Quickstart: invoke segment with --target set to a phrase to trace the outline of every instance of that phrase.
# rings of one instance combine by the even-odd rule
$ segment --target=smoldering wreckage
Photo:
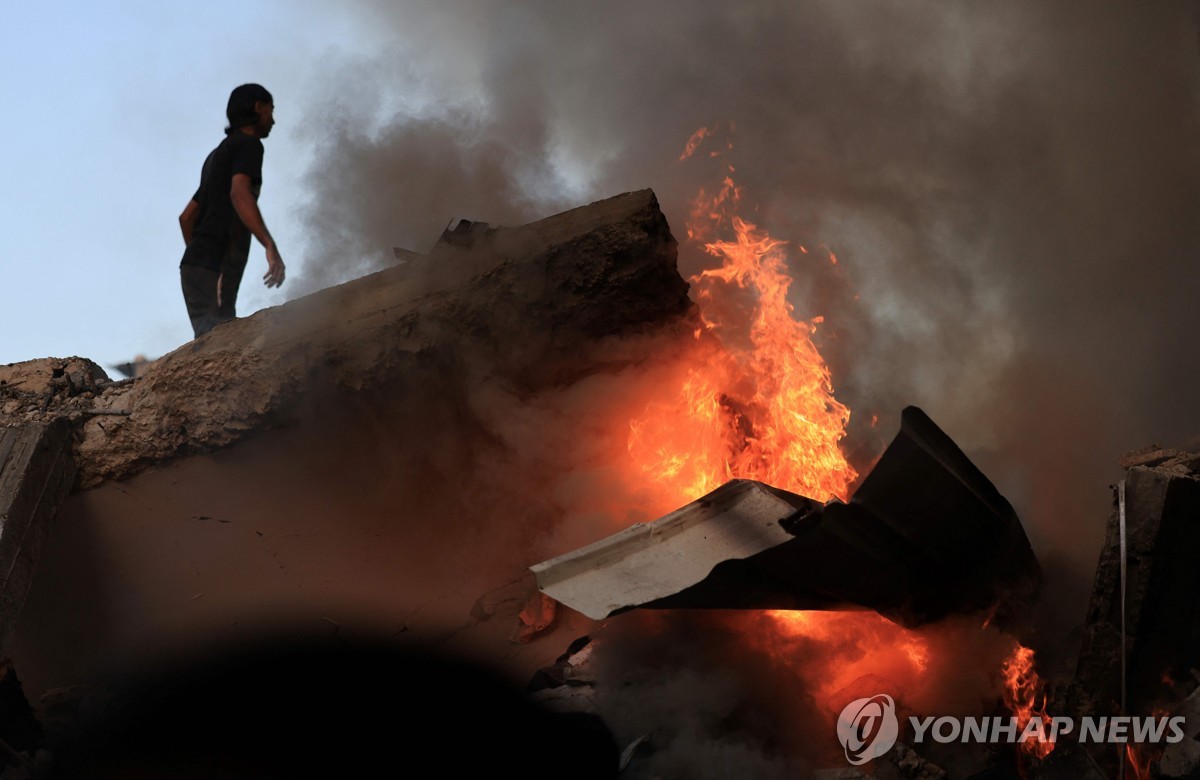
[[[676,268],[676,243],[651,191],[629,193],[513,229],[462,222],[426,256],[225,325],[158,360],[138,379],[115,382],[85,358],[40,360],[0,367],[0,648],[7,657],[0,693],[3,776],[117,776],[128,767],[224,772],[237,765],[271,777],[299,768],[354,774],[382,757],[425,752],[434,766],[518,767],[525,776],[920,778],[963,777],[1200,777],[1199,671],[1200,455],[1153,448],[1125,456],[1072,679],[1040,678],[1022,641],[1042,573],[1011,505],[947,435],[919,408],[904,409],[899,431],[846,499],[805,496],[759,480],[735,478],[652,522],[603,524],[587,513],[565,520],[569,478],[553,483],[536,472],[555,468],[564,441],[610,425],[607,418],[588,424],[588,398],[619,396],[623,376],[654,360],[663,343],[686,342],[698,328],[696,309]],[[991,677],[1006,692],[967,710],[918,711],[887,672],[861,675],[826,700],[812,690],[789,702],[789,665],[758,655],[731,661],[726,649],[760,616],[798,610],[885,616],[911,639],[951,619],[1004,638],[1017,650]],[[837,713],[852,699],[887,693],[902,715],[1016,718],[1183,717],[1183,738],[1168,744],[1086,743],[1064,734],[1053,743],[941,744],[901,728],[895,746],[854,765],[837,736]],[[757,683],[724,688],[704,729],[662,700],[674,684],[702,699],[707,679],[745,682],[735,664],[759,665]],[[510,451],[540,424],[543,455],[514,460]],[[681,646],[690,678],[673,684],[671,659]],[[942,658],[922,673],[936,676],[957,659]],[[548,393],[567,400],[555,411],[541,408]]]

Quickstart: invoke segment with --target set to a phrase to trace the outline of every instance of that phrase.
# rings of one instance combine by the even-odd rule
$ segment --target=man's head
[[[273,99],[270,93],[261,85],[250,83],[236,87],[231,93],[226,112],[229,126],[226,130],[227,134],[245,128],[251,128],[251,132],[260,138],[267,137],[274,123],[273,114]]]

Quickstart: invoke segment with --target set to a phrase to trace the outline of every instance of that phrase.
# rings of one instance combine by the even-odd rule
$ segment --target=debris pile
[[[45,358],[0,366],[0,427],[37,422],[48,422],[62,418],[77,422],[87,415],[98,414],[112,406],[112,398],[129,390],[129,381],[112,382],[100,366],[84,357]]]
[[[648,525],[639,524],[605,540],[532,567],[544,592],[598,620],[637,606],[664,608],[819,609],[869,608],[909,627],[990,608],[1003,620],[1025,607],[1037,588],[1040,572],[1028,539],[1011,506],[951,440],[920,410],[911,406],[902,413],[902,428],[848,503],[834,500],[825,504],[758,482],[737,479]]]
[[[1191,679],[1192,670],[1200,667],[1200,571],[1195,559],[1200,547],[1200,454],[1157,449],[1124,457],[1126,469],[1123,483],[1113,488],[1113,507],[1096,573],[1075,683],[1085,709],[1101,715],[1125,711],[1141,711],[1172,699],[1172,682]],[[1121,683],[1123,670],[1125,683],[1123,703]]]
[[[606,378],[650,358],[657,334],[689,336],[695,326],[693,308],[676,267],[676,243],[651,191],[629,193],[516,228],[490,228],[473,242],[452,242],[395,267],[229,323],[159,359],[138,379],[110,384],[99,369],[81,360],[47,360],[8,367],[0,409],[0,430],[24,436],[29,419],[54,421],[74,473],[60,495],[45,494],[58,517],[35,526],[48,537],[39,557],[27,537],[17,551],[38,569],[23,609],[13,600],[2,625],[15,631],[9,649],[35,702],[46,691],[136,666],[145,657],[224,637],[257,636],[282,621],[325,639],[381,634],[402,641],[444,643],[523,678],[561,652],[558,640],[587,629],[579,615],[562,618],[530,582],[503,589],[543,554],[529,537],[549,537],[555,515],[508,508],[505,518],[482,517],[471,497],[503,492],[474,472],[484,449],[499,458],[509,451],[472,405],[499,396],[509,409],[592,377]],[[32,488],[29,470],[5,466],[4,477]]]

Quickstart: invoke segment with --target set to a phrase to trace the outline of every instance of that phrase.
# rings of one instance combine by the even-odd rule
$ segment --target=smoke
[[[634,777],[807,777],[814,767],[839,766],[844,759],[833,736],[837,715],[850,700],[886,693],[895,699],[902,722],[911,714],[975,715],[992,710],[1003,696],[998,672],[1014,641],[994,629],[981,630],[977,619],[957,618],[911,632],[870,613],[823,613],[809,616],[804,626],[791,632],[769,613],[676,611],[629,613],[611,621],[593,644],[585,675],[595,679],[594,692],[581,698],[612,727],[620,745],[649,734],[649,745],[629,770]],[[563,709],[580,708],[580,698],[567,696],[559,705]],[[900,739],[912,739],[906,728]]]
[[[923,406],[1015,503],[1042,559],[1073,575],[1053,575],[1048,603],[1070,622],[1082,619],[1079,581],[1091,578],[1120,453],[1155,440],[1169,445],[1200,431],[1200,363],[1192,359],[1200,275],[1200,185],[1196,114],[1200,67],[1195,8],[1190,4],[1055,3],[787,2],[519,2],[359,2],[362,24],[394,32],[392,46],[331,61],[307,121],[315,151],[305,223],[311,225],[302,292],[389,265],[393,246],[426,251],[452,216],[516,224],[622,191],[653,186],[678,238],[697,190],[715,186],[731,163],[746,194],[747,218],[792,243],[797,315],[826,318],[819,336],[839,395],[856,413],[848,445],[864,461],[895,428],[904,404]],[[685,141],[701,125],[717,129],[688,162],[678,162]],[[516,413],[523,420],[579,414],[585,403]],[[685,244],[680,269],[688,275],[710,260]],[[513,442],[537,437],[531,427],[510,431]],[[573,490],[604,492],[578,474]]]
[[[976,4],[788,2],[720,3],[495,3],[360,3],[356,10],[372,29],[394,30],[394,46],[335,61],[312,102],[311,236],[305,269],[306,291],[389,264],[393,245],[425,251],[454,215],[513,224],[628,189],[653,186],[679,237],[696,190],[715,184],[731,162],[756,220],[774,234],[815,250],[793,254],[798,314],[825,316],[824,342],[839,394],[864,424],[876,412],[886,433],[906,403],[920,404],[990,469],[1028,521],[1039,549],[1062,548],[1091,568],[1117,455],[1151,440],[1177,441],[1200,429],[1192,399],[1200,370],[1189,358],[1198,267],[1196,102],[1200,57],[1191,5]],[[734,149],[715,161],[704,144],[692,161],[677,162],[684,142],[699,126],[722,127]],[[685,274],[707,261],[697,252],[683,252]],[[829,264],[820,244],[837,254],[838,265]]]

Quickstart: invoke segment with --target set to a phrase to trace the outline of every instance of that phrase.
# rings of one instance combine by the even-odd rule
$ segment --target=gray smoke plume
[[[1045,563],[1079,575],[1052,574],[1050,583],[1087,581],[1096,559],[1119,454],[1155,440],[1172,445],[1200,431],[1200,368],[1192,341],[1200,328],[1200,210],[1200,144],[1197,137],[1200,53],[1194,4],[837,1],[662,2],[363,2],[352,7],[373,30],[394,30],[394,45],[333,61],[310,110],[313,148],[306,291],[388,265],[393,245],[426,251],[454,215],[514,224],[630,189],[652,186],[681,241],[691,199],[701,187],[715,188],[731,163],[744,192],[745,217],[791,243],[797,315],[825,317],[819,333],[839,398],[855,411],[848,446],[864,467],[894,429],[903,405],[920,404],[1012,499]],[[678,161],[685,142],[701,125],[715,129],[689,160]],[[685,276],[711,260],[685,243],[680,259]],[[1065,590],[1058,603],[1064,615],[1081,619],[1083,606]]]
[[[1195,110],[1200,64],[1193,5],[1070,4],[838,2],[495,3],[360,2],[363,24],[394,31],[395,46],[333,62],[324,91],[313,96],[316,159],[310,177],[308,288],[340,281],[390,262],[391,246],[427,249],[451,216],[520,222],[623,190],[652,185],[681,238],[691,198],[733,164],[753,222],[811,251],[792,255],[798,314],[825,317],[824,344],[840,398],[855,408],[858,432],[874,413],[885,436],[905,403],[918,403],[987,465],[1027,519],[1039,548],[1066,548],[1091,567],[1117,455],[1152,440],[1177,441],[1200,430],[1194,398],[1200,371],[1190,352],[1200,241]],[[683,143],[700,126],[720,128],[723,137],[680,164]],[[685,274],[708,260],[685,247]],[[835,267],[819,245],[838,255]]]

